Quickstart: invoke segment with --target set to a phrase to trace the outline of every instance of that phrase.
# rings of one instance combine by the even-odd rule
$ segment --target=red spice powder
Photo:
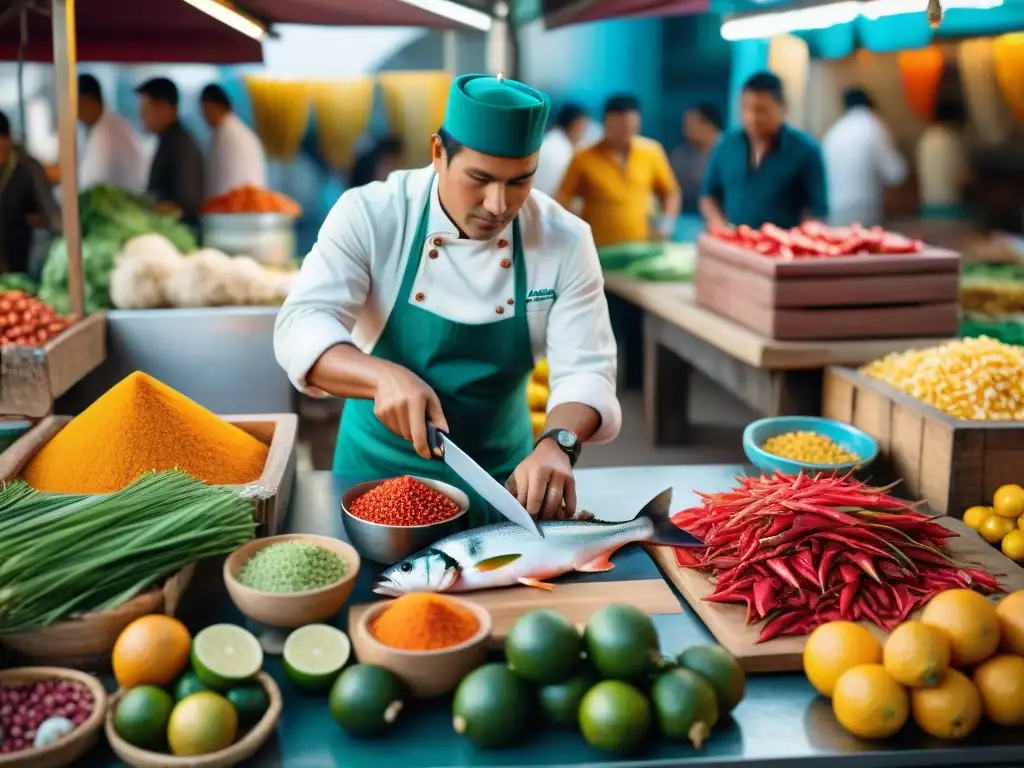
[[[349,510],[353,516],[373,523],[402,526],[412,526],[438,523],[455,517],[461,509],[456,502],[413,477],[403,476],[385,482],[356,499]]]

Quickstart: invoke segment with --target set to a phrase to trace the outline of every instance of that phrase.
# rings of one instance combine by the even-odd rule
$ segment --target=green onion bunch
[[[188,565],[203,558],[228,554],[255,536],[252,506],[236,489],[208,485],[177,470],[147,473],[121,492],[101,495],[56,494],[37,492],[20,480],[0,487],[0,634],[41,628],[80,613],[114,609]]]

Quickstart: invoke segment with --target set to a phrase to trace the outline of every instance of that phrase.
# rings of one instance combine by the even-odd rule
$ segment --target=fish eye
[[[400,566],[400,570],[407,573],[411,571],[412,567],[411,563],[407,562],[405,562]]]

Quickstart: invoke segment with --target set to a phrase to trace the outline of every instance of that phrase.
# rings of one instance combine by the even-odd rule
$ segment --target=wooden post
[[[54,64],[54,80],[58,112],[58,129],[62,224],[67,249],[69,293],[73,313],[81,317],[85,314],[81,235],[78,199],[77,155],[77,138],[78,102],[76,65],[77,59],[75,21],[75,0],[52,0],[52,33]]]

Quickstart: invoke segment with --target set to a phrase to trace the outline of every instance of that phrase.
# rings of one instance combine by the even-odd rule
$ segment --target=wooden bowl
[[[376,639],[370,629],[371,623],[392,601],[382,601],[367,609],[355,627],[351,639],[358,661],[364,664],[372,664],[387,669],[403,680],[415,698],[429,698],[452,692],[467,674],[487,661],[493,619],[486,609],[473,603],[455,598],[447,598],[473,613],[479,621],[480,628],[472,638],[457,645],[442,650],[412,651],[393,648]]]
[[[225,749],[204,755],[182,757],[141,749],[130,744],[119,736],[114,727],[114,719],[117,706],[124,694],[123,689],[111,697],[105,720],[105,734],[114,752],[121,761],[134,768],[229,768],[237,765],[251,757],[260,749],[273,733],[281,714],[283,706],[281,691],[276,682],[266,672],[260,672],[254,680],[266,690],[270,703],[268,709],[259,722],[233,744]]]
[[[334,538],[309,534],[287,534],[251,541],[231,554],[224,563],[223,576],[228,591],[234,603],[243,614],[259,623],[273,627],[294,628],[314,623],[326,623],[337,614],[352,593],[361,563],[359,553],[350,544]],[[321,547],[335,553],[347,564],[347,574],[338,582],[319,589],[296,593],[275,593],[256,590],[241,584],[239,577],[243,565],[257,552],[268,546],[287,541],[297,541]]]
[[[10,687],[55,679],[81,684],[87,688],[93,697],[93,710],[88,719],[67,736],[48,746],[0,756],[0,767],[5,768],[62,768],[76,764],[80,758],[94,746],[97,741],[107,707],[108,694],[98,678],[79,671],[60,667],[22,667],[0,671],[0,687]]]

